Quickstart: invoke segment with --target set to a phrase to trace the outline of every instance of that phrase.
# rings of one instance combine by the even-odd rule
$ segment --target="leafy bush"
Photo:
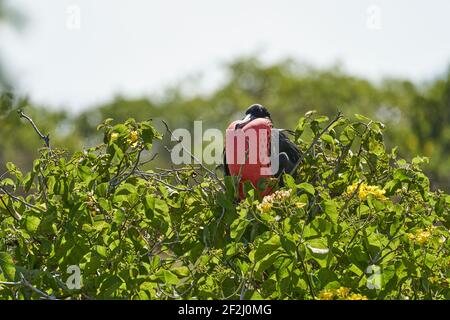
[[[12,163],[7,164],[9,175],[2,176],[0,187],[0,299],[112,299],[449,299],[450,258],[449,254],[450,196],[429,190],[429,181],[419,168],[426,158],[416,158],[410,163],[398,158],[395,149],[386,153],[383,138],[383,125],[359,115],[353,120],[338,118],[331,122],[311,111],[299,120],[295,132],[295,141],[304,153],[296,178],[284,175],[285,187],[262,200],[255,189],[247,188],[247,196],[241,203],[236,201],[236,180],[230,177],[219,179],[213,171],[199,164],[172,169],[141,170],[141,156],[161,136],[148,121],[138,123],[132,120],[114,126],[109,119],[98,127],[104,131],[104,144],[75,154],[69,159],[62,150],[43,148],[30,173],[24,174]],[[70,266],[79,266],[82,276],[82,288],[70,288],[68,279]]]

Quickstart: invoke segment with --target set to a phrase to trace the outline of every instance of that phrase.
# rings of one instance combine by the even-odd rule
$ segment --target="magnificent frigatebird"
[[[244,130],[252,127],[265,128],[269,130],[277,130],[279,138],[279,154],[274,156],[278,156],[279,164],[278,170],[271,176],[278,178],[284,173],[291,173],[300,157],[300,151],[296,145],[292,142],[289,139],[282,129],[275,129],[272,125],[272,120],[269,111],[263,106],[259,104],[253,104],[246,110],[244,119],[232,122],[228,128],[228,130]],[[226,138],[223,160],[224,175],[228,176],[233,175],[239,175],[245,179],[245,176],[250,177],[246,180],[252,180],[253,184],[258,177],[257,173],[242,172],[242,170],[256,170],[257,166],[250,166],[248,165],[241,167],[239,173],[236,166],[232,167],[227,161],[226,155],[237,151],[235,146],[233,150],[226,150],[230,149],[229,142]],[[253,145],[248,145],[247,148],[258,148],[261,146]],[[279,179],[281,187],[283,184],[283,179]]]

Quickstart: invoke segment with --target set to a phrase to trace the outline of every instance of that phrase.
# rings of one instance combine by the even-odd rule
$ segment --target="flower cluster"
[[[355,183],[347,187],[346,195],[349,196],[353,195],[357,189],[359,184],[359,188],[357,194],[357,195],[359,199],[365,201],[367,198],[369,194],[378,199],[384,201],[388,199],[385,195],[385,190],[377,186],[372,186],[365,183]]]
[[[408,233],[407,236],[409,240],[419,244],[421,245],[425,244],[432,235],[432,231],[429,227],[429,229],[420,229],[418,230],[414,233]]]
[[[368,300],[368,299],[365,295],[354,293],[350,294],[347,298],[347,300]]]
[[[257,209],[263,213],[265,213],[271,210],[273,205],[272,203],[266,202],[263,201],[263,202],[257,205]]]
[[[298,201],[298,202],[295,203],[296,208],[300,209],[306,206],[306,203]]]
[[[351,300],[365,300],[369,299],[365,296],[361,294],[356,293],[352,293],[350,294],[351,289],[346,287],[341,287],[337,289],[326,289],[322,290],[319,294],[319,299],[324,300],[332,300],[336,298],[338,299]]]
[[[112,141],[116,140],[119,136],[120,135],[116,132],[113,132],[111,135],[110,141],[111,140]]]
[[[335,294],[333,290],[329,290],[325,289],[327,290],[322,290],[319,294],[319,299],[322,300],[333,300],[333,299],[335,296]]]
[[[274,202],[279,202],[283,201],[287,199],[291,196],[292,191],[293,190],[290,189],[286,190],[278,190],[272,194],[265,196],[260,204],[257,205],[257,209],[263,213],[265,213],[271,210]]]
[[[130,132],[130,137],[127,141],[132,147],[136,147],[136,146],[138,142],[138,132],[133,130],[133,131]]]

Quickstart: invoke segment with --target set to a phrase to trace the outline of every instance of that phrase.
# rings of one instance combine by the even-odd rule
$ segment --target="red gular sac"
[[[271,178],[274,176],[272,171],[270,162],[272,121],[268,118],[257,118],[250,121],[241,120],[232,122],[227,129],[225,140],[225,150],[226,162],[223,164],[227,167],[229,175],[240,177],[239,184],[239,194],[241,199],[246,198],[243,189],[244,182],[250,182],[261,195],[264,196],[272,192],[273,186],[264,185],[261,190],[261,179]]]

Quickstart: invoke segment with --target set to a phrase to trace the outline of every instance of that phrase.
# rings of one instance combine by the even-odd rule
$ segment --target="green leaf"
[[[11,162],[7,162],[6,164],[6,168],[7,168],[9,172],[13,172],[17,169],[15,165]]]
[[[306,246],[309,250],[313,256],[322,259],[326,257],[326,256],[329,252],[330,251],[326,246],[323,241],[317,240],[311,240]]]
[[[124,283],[121,278],[115,275],[111,275],[106,278],[100,285],[100,294],[105,298],[109,298],[113,297],[114,293],[118,290],[123,283]]]
[[[269,252],[261,258],[259,259],[255,259],[256,263],[255,268],[255,275],[258,276],[262,274],[262,273],[273,265],[276,259],[280,256],[280,252],[278,251],[272,251],[274,252]],[[256,258],[256,253],[255,256]]]
[[[283,177],[285,185],[287,188],[292,189],[292,191],[294,194],[297,188],[295,181],[295,180],[292,176],[288,174],[284,174]]]
[[[320,287],[330,289],[336,289],[340,287],[340,283],[337,283],[338,279],[338,277],[334,271],[324,268],[323,268],[319,270],[318,274],[318,278],[320,282]],[[336,283],[338,284],[336,287]]]
[[[236,190],[237,182],[238,180],[236,176],[225,176],[224,179],[224,185],[225,183],[227,197],[233,200],[236,194]]]
[[[305,183],[300,183],[298,186],[299,189],[303,190],[312,195],[313,195],[315,194],[315,190],[313,186],[311,184],[304,182]]]
[[[82,227],[82,231],[85,232],[89,233],[95,230],[93,228],[91,225],[87,224],[83,224]]]
[[[122,210],[117,210],[114,214],[113,222],[117,224],[117,225],[121,225],[126,218],[126,215],[124,211]]]
[[[35,175],[35,171],[34,170],[26,174],[25,178],[23,179],[22,183],[24,187],[25,192],[29,192],[31,188],[32,184],[34,180]]]
[[[78,173],[80,178],[87,183],[88,183],[95,178],[95,176],[94,178],[95,173],[91,171],[91,168],[87,166],[79,166],[78,169]]]
[[[335,144],[334,143],[334,138],[328,134],[323,134],[321,137],[321,139],[325,142],[326,142],[331,145]]]
[[[101,257],[106,258],[107,258],[108,254],[107,253],[107,248],[104,246],[97,245],[95,248],[95,250]]]
[[[324,202],[325,208],[325,213],[329,216],[331,221],[335,224],[337,224],[338,219],[338,215],[337,206],[336,202],[332,200],[327,200]]]
[[[277,235],[273,235],[272,237],[257,247],[255,253],[255,260],[257,261],[262,259],[269,254],[273,253],[275,250],[281,247],[280,237]]]
[[[344,146],[347,146],[351,144],[355,138],[355,131],[352,126],[347,126],[344,130],[340,135],[340,140]]]
[[[234,206],[232,201],[230,198],[229,199],[225,193],[219,193],[217,196],[217,202],[221,207],[231,210],[235,207]]]
[[[156,275],[159,279],[163,281],[166,285],[174,285],[178,284],[179,280],[177,276],[172,272],[168,270],[160,270]]]
[[[305,117],[301,117],[299,120],[295,129],[297,136],[301,136],[303,133],[305,129],[306,122],[306,118]]]
[[[15,184],[13,180],[10,178],[3,178],[0,182],[1,185],[5,187],[9,186],[10,187],[15,188]]]
[[[115,193],[115,195],[126,195],[133,194],[137,193],[137,190],[135,186],[129,183],[124,183],[118,187]]]
[[[5,276],[7,281],[13,281],[15,280],[16,268],[13,259],[11,255],[5,252],[0,252],[0,268],[3,273]]]
[[[356,119],[357,119],[366,123],[371,122],[371,119],[368,118],[364,116],[359,114],[355,114]]]
[[[320,239],[316,239],[308,240],[306,244],[305,245],[308,251],[308,255],[316,261],[318,262],[321,267],[326,267],[328,258],[330,253],[330,249],[327,247],[327,243],[325,239],[324,239],[318,238]]]
[[[155,200],[155,210],[157,213],[165,215],[166,214],[169,212],[169,208],[166,201],[162,200],[158,198],[156,199]]]
[[[173,268],[169,271],[173,272],[176,276],[181,277],[186,277],[190,274],[189,269],[189,268],[185,266],[181,266],[183,267],[179,267]]]
[[[249,223],[250,222],[246,219],[239,218],[235,220],[234,220],[230,227],[231,230],[230,233],[231,238],[235,240],[235,241],[239,241],[244,233]]]
[[[320,116],[316,118],[313,120],[319,123],[325,122],[330,120],[329,119],[327,116]]]
[[[35,232],[38,230],[41,220],[41,219],[35,216],[27,216],[25,220],[26,228],[27,231],[31,232]]]

